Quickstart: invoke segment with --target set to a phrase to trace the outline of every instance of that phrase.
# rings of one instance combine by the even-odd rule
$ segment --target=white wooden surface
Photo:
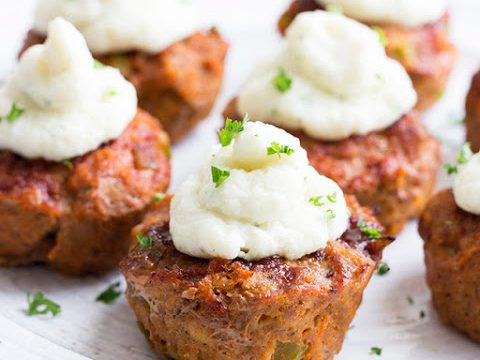
[[[98,278],[75,279],[67,278],[40,267],[19,269],[0,269],[0,360],[55,359],[67,360],[88,359],[108,360],[125,359],[158,359],[136,327],[134,316],[123,298],[110,306],[94,302],[95,297],[110,283],[122,277],[117,273]],[[385,257],[392,270],[387,276],[374,278],[366,292],[362,306],[347,335],[342,353],[337,358],[341,360],[361,360],[375,358],[368,353],[372,346],[383,347],[382,359],[471,360],[480,359],[480,347],[456,332],[440,325],[430,303],[430,296],[424,280],[422,245],[416,231],[416,224],[412,222],[386,252]],[[289,0],[193,0],[198,3],[199,11],[208,23],[215,23],[231,43],[224,90],[211,117],[197,128],[191,136],[173,149],[173,175],[172,190],[203,162],[210,145],[216,141],[214,130],[220,126],[221,120],[220,114],[227,101],[234,95],[256,59],[267,56],[274,50],[279,38],[275,30],[276,19]],[[461,50],[461,56],[444,100],[425,116],[425,121],[433,133],[442,140],[445,160],[451,158],[463,141],[463,129],[452,122],[462,116],[465,93],[472,74],[480,64],[480,0],[452,0],[452,35]],[[34,0],[0,0],[0,42],[2,49],[0,60],[0,81],[8,74],[24,35],[30,24]],[[24,310],[26,305],[25,292],[41,291],[62,305],[62,314],[55,318],[26,317]],[[448,186],[448,180],[443,174],[439,174],[439,187]],[[413,306],[407,302],[408,295],[414,299]],[[423,309],[427,316],[422,320],[419,315]]]

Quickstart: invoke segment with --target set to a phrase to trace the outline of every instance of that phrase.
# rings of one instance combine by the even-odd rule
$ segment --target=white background
[[[72,279],[61,276],[41,267],[17,269],[0,269],[0,360],[35,359],[97,359],[102,360],[125,359],[158,359],[136,327],[135,319],[123,297],[111,306],[97,303],[93,300],[107,285],[122,277],[116,272],[101,278]],[[416,223],[411,223],[392,246],[387,249],[385,257],[392,270],[384,277],[375,276],[366,291],[363,303],[346,337],[343,351],[337,358],[343,360],[375,359],[369,352],[372,346],[383,347],[382,359],[472,360],[480,358],[480,347],[456,332],[440,325],[430,303],[430,295],[425,284],[422,245],[416,231]],[[207,23],[215,23],[231,44],[223,92],[210,118],[198,127],[190,137],[173,149],[173,169],[172,190],[202,163],[210,145],[216,141],[215,131],[221,124],[221,111],[245,78],[256,59],[267,56],[273,52],[280,39],[276,31],[276,19],[288,4],[288,0],[194,0],[198,5],[199,12]],[[423,117],[433,134],[442,141],[444,160],[451,158],[463,142],[463,128],[454,122],[463,116],[464,98],[472,74],[480,65],[480,0],[453,0],[452,5],[452,37],[460,49],[461,55],[445,97],[438,105]],[[0,81],[5,78],[15,61],[15,55],[31,22],[34,0],[0,0],[0,42],[2,49],[0,60]],[[26,317],[24,310],[26,305],[25,292],[42,291],[62,306],[62,314],[55,318]],[[448,179],[441,173],[439,177],[439,187],[448,186]],[[414,299],[414,305],[408,303],[407,296]],[[423,320],[419,315],[422,310],[427,314]]]

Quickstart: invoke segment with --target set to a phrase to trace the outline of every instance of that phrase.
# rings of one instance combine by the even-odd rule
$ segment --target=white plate
[[[137,328],[134,316],[123,297],[112,305],[97,304],[94,299],[106,286],[121,278],[117,272],[101,278],[72,279],[64,277],[41,267],[17,269],[0,269],[0,360],[35,359],[87,359],[110,360],[123,359],[136,360],[157,358]],[[366,291],[363,303],[346,337],[343,350],[337,359],[346,360],[360,360],[377,358],[369,353],[372,346],[383,347],[382,359],[463,360],[480,359],[480,347],[455,331],[441,326],[430,304],[430,294],[425,284],[422,246],[415,223],[411,223],[384,255],[392,271],[384,277],[375,276]],[[216,141],[215,130],[221,123],[220,113],[229,99],[234,95],[256,59],[269,55],[278,43],[279,37],[276,31],[276,21],[281,11],[287,7],[288,0],[193,0],[199,3],[199,11],[208,22],[217,24],[231,44],[224,90],[211,117],[197,128],[191,136],[173,149],[173,175],[172,190],[203,162],[210,145]],[[434,134],[443,140],[444,159],[452,158],[463,140],[463,129],[452,122],[463,115],[464,98],[472,73],[479,66],[480,52],[480,2],[476,0],[454,0],[452,6],[452,35],[461,50],[461,57],[445,97],[440,103],[425,116],[425,121]],[[2,57],[0,61],[0,78],[4,77],[15,60],[15,54],[30,22],[34,0],[11,1],[1,0],[0,5],[0,42],[2,46]],[[25,293],[41,290],[62,306],[62,314],[55,318],[27,317],[24,312],[26,305]],[[439,174],[439,187],[448,186],[448,180],[444,174]],[[415,300],[413,305],[407,301],[407,296]],[[427,313],[424,319],[420,318],[420,311]]]

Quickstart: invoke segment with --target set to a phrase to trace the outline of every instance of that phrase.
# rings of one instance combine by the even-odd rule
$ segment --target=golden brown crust
[[[398,233],[409,219],[416,217],[420,214],[432,192],[436,179],[436,175],[440,162],[440,145],[427,131],[416,112],[411,112],[385,130],[377,131],[364,136],[353,136],[347,139],[333,142],[315,140],[301,131],[289,131],[299,138],[308,155],[310,163],[320,173],[334,180],[347,193],[355,195],[361,205],[378,210],[377,216],[389,235]],[[240,118],[236,106],[235,99],[228,106],[224,113],[225,117]]]
[[[478,152],[480,149],[480,71],[475,74],[472,80],[471,86],[467,97],[466,106],[466,117],[465,119],[467,131],[467,141],[471,143],[473,151]]]
[[[434,23],[412,28],[388,24],[367,24],[379,26],[383,29],[388,40],[386,48],[387,54],[401,63],[407,71],[412,80],[418,96],[416,109],[422,111],[433,105],[442,96],[457,56],[457,52],[455,47],[448,37],[449,15],[445,14],[441,19]],[[279,29],[283,33],[297,15],[302,12],[323,9],[313,0],[294,0],[287,11],[283,14],[279,21]]]
[[[214,29],[206,32],[198,32],[170,46],[158,54],[152,55],[134,51],[125,53],[95,56],[100,62],[119,68],[123,75],[136,87],[139,99],[139,106],[152,114],[160,121],[174,144],[189,133],[195,125],[207,116],[214,104],[222,83],[224,68],[224,62],[228,46],[217,31]],[[21,54],[30,46],[43,42],[45,38],[30,31],[27,36]]]
[[[40,160],[27,160],[6,151],[0,152],[0,211],[2,218],[0,225],[0,264],[13,266],[38,262],[47,263],[63,272],[71,274],[95,273],[113,269],[128,249],[130,229],[140,218],[156,192],[164,192],[169,185],[170,174],[168,137],[155,119],[140,109],[127,129],[117,140],[107,143],[100,148],[65,164]]]
[[[427,281],[432,293],[433,304],[443,322],[456,328],[465,333],[475,340],[480,342],[480,292],[480,217],[461,210],[456,204],[451,190],[444,190],[434,196],[429,202],[419,221],[419,232],[424,241],[425,257],[427,272]]]
[[[375,269],[383,249],[391,240],[386,239],[370,240],[357,228],[357,221],[360,216],[372,227],[381,227],[369,211],[360,207],[353,197],[348,197],[347,201],[352,213],[350,227],[340,240],[329,243],[325,249],[292,261],[277,257],[271,257],[255,262],[250,262],[239,259],[227,260],[217,258],[209,260],[195,258],[179,253],[173,246],[168,226],[169,199],[156,205],[141,224],[134,229],[133,235],[142,234],[153,238],[153,247],[149,249],[134,245],[129,254],[121,263],[121,269],[128,282],[127,297],[138,318],[140,325],[158,352],[176,359],[266,359],[284,359],[277,354],[281,350],[305,350],[303,360],[329,360],[340,350],[343,338],[361,300],[363,291]]]

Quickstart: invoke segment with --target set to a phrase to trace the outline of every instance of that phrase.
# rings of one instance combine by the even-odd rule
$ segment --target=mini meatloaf
[[[122,73],[136,88],[138,95],[140,107],[149,112],[159,120],[169,135],[172,142],[175,143],[188,134],[194,126],[207,116],[211,110],[221,87],[224,70],[224,62],[228,46],[216,30],[195,33],[189,37],[170,46],[161,52],[153,55],[135,51],[125,53],[105,55],[94,55],[97,60],[108,65],[118,68]],[[30,30],[27,36],[21,53],[34,44],[43,43],[45,38]]]
[[[430,200],[420,220],[419,227],[420,234],[424,241],[425,255],[425,260],[427,271],[427,281],[432,293],[433,304],[443,322],[454,327],[467,334],[476,341],[480,341],[480,217],[464,211],[457,206],[451,190],[443,190]]]
[[[375,209],[377,218],[385,228],[387,234],[397,234],[409,219],[419,216],[430,196],[436,181],[437,172],[440,165],[440,145],[428,132],[416,112],[410,112],[388,128],[362,136],[353,136],[347,139],[338,141],[324,141],[315,139],[300,131],[289,131],[295,136],[299,138],[302,146],[307,152],[310,164],[321,174],[333,179],[346,193],[355,195],[361,205]],[[240,118],[236,106],[236,101],[232,100],[224,114],[226,118]]]
[[[467,141],[471,144],[473,152],[478,152],[480,149],[480,71],[473,77],[472,81],[469,93],[468,93],[466,105],[466,117],[465,119],[467,131]]]
[[[180,253],[174,248],[169,229],[169,198],[157,205],[134,230],[133,235],[149,236],[152,241],[152,247],[134,246],[120,266],[128,284],[126,295],[145,334],[159,353],[173,359],[218,360],[314,360],[329,360],[340,351],[344,337],[361,301],[363,292],[376,267],[384,247],[392,241],[386,238],[370,239],[360,231],[357,223],[360,218],[370,227],[382,228],[369,211],[360,207],[353,197],[347,195],[347,203],[352,213],[349,228],[338,241],[329,242],[326,248],[296,260],[288,260],[275,256],[252,262],[240,259],[228,260],[217,258],[210,260],[195,258]]]
[[[448,37],[449,17],[446,13],[441,19],[434,23],[412,28],[389,24],[367,24],[380,27],[387,37],[386,50],[388,56],[397,60],[402,64],[410,76],[418,95],[417,110],[424,110],[430,107],[442,96],[457,56],[457,52],[455,47]],[[302,12],[323,9],[313,0],[294,0],[287,11],[283,14],[279,21],[280,32],[284,32],[296,15]]]
[[[0,151],[0,212],[2,216],[0,223],[0,264],[8,266],[25,265],[35,263],[46,263],[65,273],[75,275],[103,272],[115,268],[122,256],[126,255],[130,241],[130,229],[141,220],[145,209],[157,192],[165,191],[169,183],[170,174],[168,137],[156,120],[148,114],[139,110],[135,118],[120,137],[85,155],[63,163],[25,159],[6,151]]]

